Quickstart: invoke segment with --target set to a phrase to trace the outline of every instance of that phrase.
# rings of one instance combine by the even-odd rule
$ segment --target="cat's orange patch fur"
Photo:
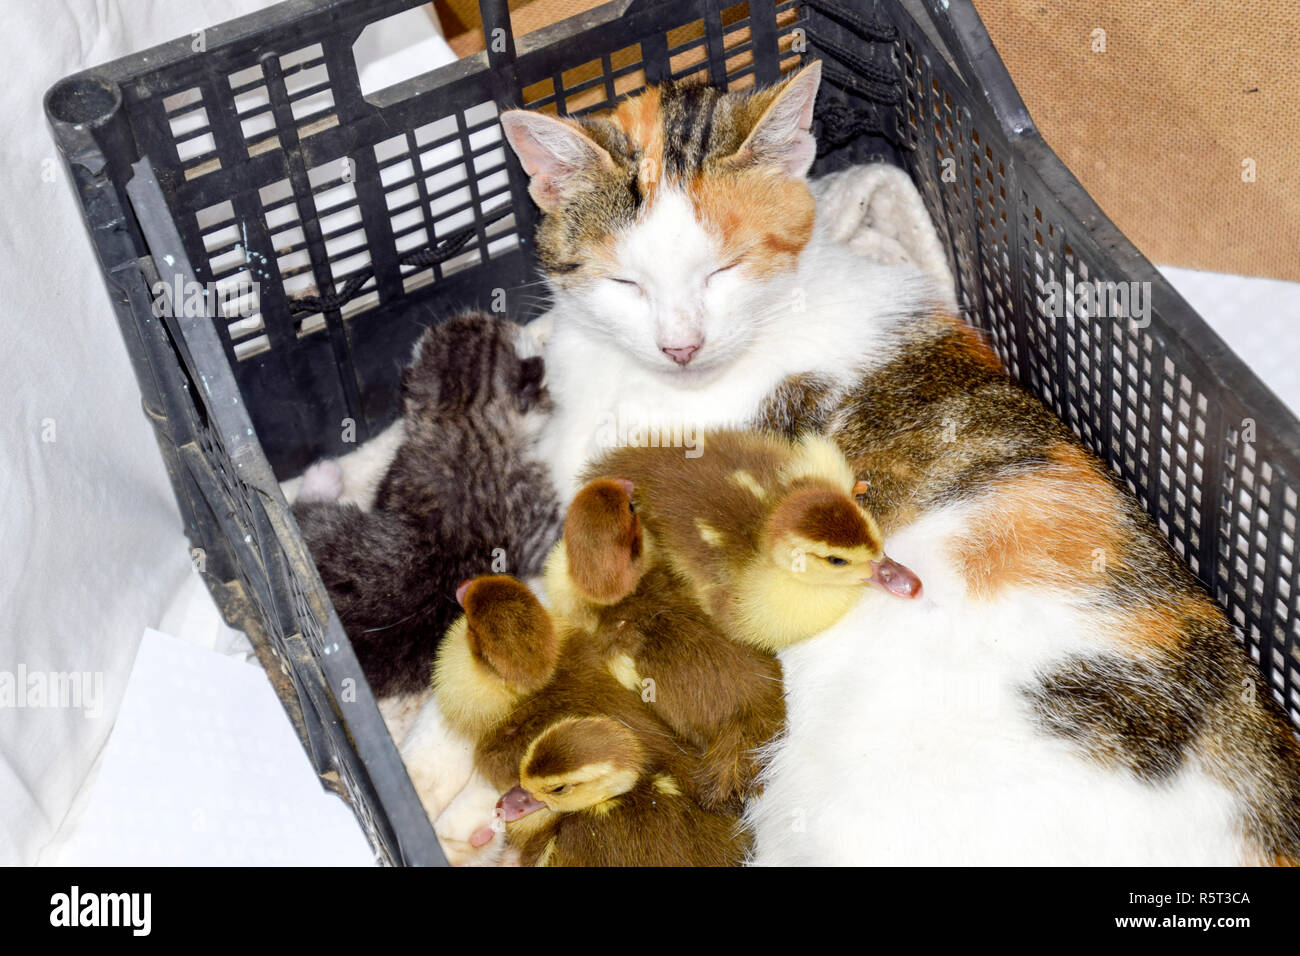
[[[1107,570],[1124,567],[1126,547],[1117,490],[1081,448],[1062,444],[1051,450],[1052,465],[1006,482],[998,504],[972,521],[971,530],[957,545],[957,558],[971,596],[985,600],[995,599],[1009,589],[1032,587],[1075,593],[1098,587]],[[1210,599],[1159,602],[1145,607],[1121,610],[1122,623],[1111,631],[1130,654],[1180,653],[1194,625],[1213,626],[1222,614]]]
[[[688,191],[697,216],[719,239],[724,262],[744,257],[746,269],[759,279],[769,279],[791,271],[796,265],[798,256],[811,238],[816,205],[805,183],[787,178],[768,170],[755,168],[735,173],[707,174],[696,177]]]
[[[1114,488],[1080,449],[1062,444],[1051,451],[1053,465],[1003,482],[995,504],[971,520],[970,531],[958,541],[954,555],[972,597],[990,601],[1009,589],[1040,587],[1069,592],[1098,586],[1104,571],[1104,563],[1123,560]]]
[[[1300,861],[1283,853],[1271,853],[1258,847],[1245,851],[1244,857],[1240,865],[1250,867],[1300,867]]]
[[[957,328],[967,352],[978,361],[991,370],[1000,373],[1004,373],[1004,366],[990,344],[985,333],[960,321],[955,317],[951,317],[950,321]]]
[[[1166,601],[1153,608],[1139,610],[1125,615],[1122,627],[1115,630],[1116,635],[1129,651],[1145,656],[1156,653],[1182,653],[1192,623],[1212,624],[1218,620],[1220,613],[1210,601],[1178,603]]]
[[[638,187],[647,201],[651,200],[660,182],[664,163],[664,141],[663,118],[661,110],[661,91],[655,87],[649,87],[640,94],[619,104],[611,118],[640,150],[643,159],[637,173]]]
[[[770,169],[757,167],[737,169],[713,169],[694,177],[691,183],[673,184],[685,187],[699,219],[711,229],[720,243],[723,258],[728,261],[745,256],[747,268],[757,277],[767,279],[791,270],[812,234],[816,206],[804,181],[785,177]],[[637,176],[639,189],[649,201],[660,184],[664,160],[664,120],[659,89],[650,88],[638,96],[620,104],[610,117],[639,149],[643,158]]]

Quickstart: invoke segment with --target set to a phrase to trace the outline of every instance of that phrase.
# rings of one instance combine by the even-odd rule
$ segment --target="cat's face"
[[[724,93],[708,87],[651,87],[610,113],[581,123],[523,111],[505,112],[502,127],[530,177],[530,191],[543,213],[537,236],[539,257],[562,310],[559,321],[583,323],[653,369],[676,375],[706,374],[733,361],[752,342],[769,316],[789,307],[794,291],[787,283],[812,232],[814,204],[804,179],[816,151],[809,129],[821,68],[816,62],[780,86],[747,93]]]

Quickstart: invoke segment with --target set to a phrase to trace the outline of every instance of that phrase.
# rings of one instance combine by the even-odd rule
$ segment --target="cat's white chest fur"
[[[662,376],[620,357],[581,334],[567,334],[567,329],[557,328],[547,357],[548,379],[557,410],[539,443],[540,456],[551,465],[557,488],[566,499],[576,492],[578,471],[603,449],[617,445],[655,443],[682,447],[684,452],[695,446],[699,428],[743,424],[754,412],[773,384],[771,372],[731,373],[692,389],[666,387]]]
[[[944,556],[945,544],[961,522],[958,513],[931,515],[890,539],[890,554],[916,571],[926,584],[922,599],[907,603],[871,591],[835,628],[782,654],[788,709],[788,735],[773,748],[766,790],[747,810],[759,865],[1102,864],[1235,865],[1242,859],[1231,795],[1192,764],[1167,784],[1150,785],[1119,771],[1098,766],[1036,728],[1019,688],[1065,655],[1088,652],[1087,619],[1061,602],[1022,592],[997,605],[967,603],[962,585]]]

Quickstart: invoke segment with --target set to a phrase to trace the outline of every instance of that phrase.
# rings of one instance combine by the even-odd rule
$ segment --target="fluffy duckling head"
[[[913,572],[885,555],[882,536],[874,520],[847,495],[821,483],[811,483],[797,487],[782,498],[773,510],[767,529],[768,555],[777,566],[786,568],[806,585],[851,587],[870,582],[897,597],[914,598],[921,593],[921,582]]]
[[[457,600],[465,610],[468,643],[473,656],[507,683],[527,692],[539,691],[551,675],[558,659],[559,643],[551,619],[534,594],[521,581],[506,575],[481,576],[463,583],[457,591]]]
[[[609,717],[565,718],[552,724],[531,742],[520,763],[520,785],[503,796],[498,804],[503,818],[509,823],[544,807],[555,813],[567,813],[598,808],[632,789],[646,773],[648,761],[646,750],[630,728]]]
[[[600,605],[613,604],[630,594],[636,587],[647,566],[646,539],[634,502],[634,486],[628,479],[597,479],[584,486],[575,497],[566,515],[563,541],[567,574],[574,588],[584,600]]]
[[[560,638],[548,613],[524,583],[506,575],[481,576],[461,585],[455,596],[466,612],[452,624],[439,647],[432,682],[441,710],[454,727],[474,739],[506,714],[522,697],[540,690],[552,676],[560,653]]]

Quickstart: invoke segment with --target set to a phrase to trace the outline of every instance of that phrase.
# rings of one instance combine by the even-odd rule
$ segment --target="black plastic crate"
[[[293,0],[206,31],[204,53],[187,38],[66,78],[47,93],[46,112],[72,178],[200,568],[227,620],[249,633],[324,783],[349,799],[381,859],[395,863],[442,863],[439,849],[278,486],[317,457],[345,452],[386,426],[398,413],[398,374],[420,329],[464,307],[502,305],[519,321],[536,312],[531,235],[535,217],[523,174],[498,134],[497,105],[570,111],[602,108],[646,83],[700,74],[725,84],[768,83],[813,57],[824,61],[817,174],[868,160],[903,165],[917,183],[949,252],[962,304],[972,322],[987,330],[1010,369],[1121,475],[1195,573],[1224,605],[1278,700],[1300,724],[1300,578],[1296,544],[1300,486],[1300,424],[1115,228],[1042,140],[968,0],[618,0],[515,41],[505,0],[480,0],[489,50],[364,98],[351,48],[365,26],[419,4],[420,0]],[[155,283],[229,281],[245,271],[261,285],[256,317],[154,316]],[[1093,281],[1149,283],[1151,322],[1048,313],[1042,304],[1045,283]],[[431,211],[451,194],[464,197],[458,211]],[[343,210],[355,210],[360,226],[335,226]]]

